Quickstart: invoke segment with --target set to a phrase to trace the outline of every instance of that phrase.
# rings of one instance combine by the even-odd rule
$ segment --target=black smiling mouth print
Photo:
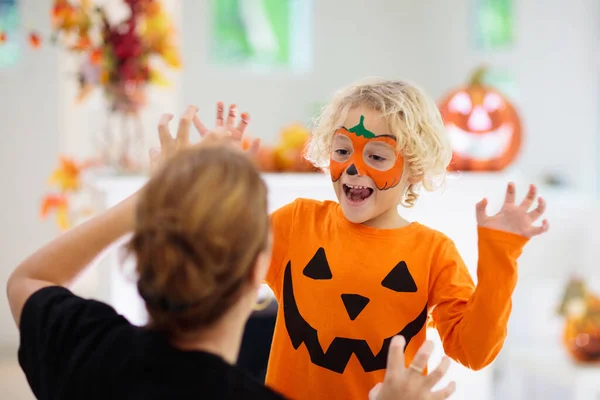
[[[325,352],[319,341],[317,331],[301,316],[294,294],[291,266],[291,261],[285,266],[283,288],[283,307],[285,324],[293,347],[297,350],[304,342],[312,363],[319,366],[338,373],[343,373],[353,353],[357,358],[365,372],[369,372],[386,369],[388,351],[392,338],[397,335],[402,335],[406,340],[406,347],[410,343],[411,339],[423,329],[427,320],[427,303],[419,315],[396,334],[384,339],[382,348],[377,354],[373,354],[366,340],[336,337]],[[397,292],[416,292],[417,288],[404,262],[400,262],[388,275],[383,281],[381,285]],[[333,279],[326,259],[324,249],[320,248],[304,270],[304,275],[310,278],[320,280]],[[367,305],[370,299],[356,294],[342,294],[342,299],[350,319],[354,320]]]

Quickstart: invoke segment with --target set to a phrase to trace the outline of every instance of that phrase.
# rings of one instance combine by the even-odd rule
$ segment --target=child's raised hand
[[[418,351],[411,365],[405,369],[404,353],[405,339],[399,335],[392,339],[389,350],[384,382],[376,385],[369,393],[369,400],[441,400],[449,398],[455,389],[455,383],[452,382],[440,390],[433,391],[433,387],[440,381],[447,372],[450,362],[448,358],[444,357],[438,367],[428,375],[421,374],[426,368],[433,349],[432,341],[426,341]]]
[[[547,231],[549,227],[548,221],[544,219],[539,227],[532,224],[542,216],[546,208],[546,204],[543,198],[538,197],[538,203],[536,208],[530,211],[529,210],[535,201],[537,192],[535,185],[531,185],[527,194],[523,201],[519,205],[515,204],[516,191],[514,183],[509,183],[507,189],[504,203],[501,209],[496,215],[488,216],[486,212],[487,198],[476,204],[476,212],[477,222],[479,226],[503,231],[523,236],[529,238],[539,235]]]

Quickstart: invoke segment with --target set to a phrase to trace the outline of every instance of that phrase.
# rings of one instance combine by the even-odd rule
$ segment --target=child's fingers
[[[513,204],[515,203],[516,193],[516,188],[514,183],[510,182],[507,186],[507,189],[505,197],[505,204]]]
[[[478,224],[483,223],[483,222],[487,216],[486,210],[487,204],[487,199],[485,198],[476,204],[476,217]]]
[[[535,185],[531,184],[527,193],[520,206],[527,211],[532,205],[535,200],[537,193],[537,189]]]

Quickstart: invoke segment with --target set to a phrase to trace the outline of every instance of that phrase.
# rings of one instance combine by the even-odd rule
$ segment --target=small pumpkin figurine
[[[276,172],[277,170],[274,157],[273,148],[270,146],[261,144],[258,150],[258,152],[255,156],[255,160],[261,172]],[[249,148],[252,142],[252,138],[245,136],[242,141],[242,147],[245,151]]]
[[[504,169],[514,161],[520,151],[522,140],[522,128],[520,119],[514,107],[503,94],[496,89],[483,83],[483,79],[487,70],[484,66],[474,72],[470,81],[467,85],[454,90],[447,95],[439,104],[439,109],[452,142],[453,156],[449,169],[463,171],[498,171]]]
[[[277,169],[282,172],[311,172],[315,171],[315,167],[303,157],[305,148],[311,136],[311,132],[305,127],[299,124],[293,124],[283,129],[280,135],[280,139],[273,151],[274,152],[275,162]]]
[[[583,280],[578,278],[572,278],[567,285],[561,304],[558,310],[558,314],[565,317],[565,325],[563,333],[563,344],[571,356],[576,362],[585,363],[600,363],[600,299],[589,292]]]

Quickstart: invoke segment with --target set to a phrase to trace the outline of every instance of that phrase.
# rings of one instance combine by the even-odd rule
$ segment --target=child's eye
[[[349,152],[347,150],[343,149],[339,149],[335,150],[335,154],[336,153],[339,155],[344,156],[349,154]]]
[[[385,161],[385,158],[382,157],[377,155],[373,155],[369,156],[375,161],[379,162],[384,161]]]

